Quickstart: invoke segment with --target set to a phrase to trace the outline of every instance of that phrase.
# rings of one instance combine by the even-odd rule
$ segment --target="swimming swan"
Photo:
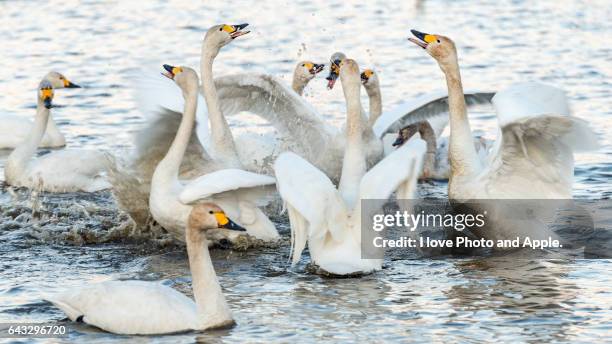
[[[537,83],[516,84],[496,94],[492,100],[498,116],[499,134],[486,165],[481,164],[475,149],[468,119],[455,45],[449,38],[439,35],[427,34],[412,30],[414,37],[408,39],[421,47],[436,60],[446,78],[449,98],[450,138],[449,148],[450,174],[448,190],[449,199],[460,202],[477,199],[571,199],[574,165],[573,152],[580,149],[591,149],[597,147],[596,137],[585,121],[571,116],[564,92],[554,87]],[[491,239],[512,239],[525,234],[519,226],[493,226],[481,235]]]
[[[81,149],[66,149],[55,151],[40,157],[35,157],[38,146],[42,139],[49,120],[54,92],[52,83],[43,78],[37,91],[37,111],[32,129],[27,139],[14,149],[7,159],[5,170],[5,182],[10,185],[51,192],[74,192],[78,191],[91,192],[99,191],[111,187],[105,176],[112,158],[106,154],[98,151]]]
[[[192,330],[198,331],[234,325],[232,315],[216,275],[208,249],[207,232],[219,228],[241,229],[227,217],[222,209],[212,203],[205,203],[194,206],[190,212],[185,233],[185,239],[192,278],[192,288],[195,301],[176,290],[158,283],[134,280],[130,281],[111,281],[94,284],[52,295],[46,296],[45,299],[64,312],[70,320],[82,322],[116,334],[142,335],[164,334]]]
[[[32,122],[28,119],[21,116],[7,115],[2,115],[0,118],[0,149],[9,148],[14,148],[25,141],[32,129]],[[53,118],[50,118],[44,135],[39,147],[50,148],[65,147],[65,137],[59,130]],[[49,72],[43,79],[49,81],[54,89],[69,88],[79,88],[81,87],[71,82],[61,74],[56,72]]]
[[[282,153],[275,162],[274,169],[277,180],[277,188],[288,209],[292,235],[292,260],[294,265],[298,262],[307,242],[312,262],[328,273],[339,275],[359,273],[368,273],[381,268],[382,259],[361,259],[361,213],[360,200],[365,199],[386,199],[397,189],[399,198],[411,198],[414,191],[417,176],[426,144],[420,140],[413,140],[384,159],[367,172],[364,142],[362,135],[359,70],[356,62],[350,59],[345,59],[339,63],[339,71],[347,106],[346,142],[342,168],[342,173],[338,190],[326,175],[305,159],[291,152]]]
[[[204,85],[207,96],[206,102],[210,112],[211,126],[218,134],[212,136],[212,143],[215,148],[214,155],[205,151],[199,152],[208,172],[185,183],[179,179],[180,166],[191,139],[195,120],[199,82],[197,75],[193,70],[187,67],[176,67],[164,65],[167,77],[175,81],[182,91],[186,100],[182,118],[174,140],[163,159],[158,164],[153,174],[149,202],[151,214],[155,220],[178,239],[183,239],[188,216],[192,208],[190,204],[201,199],[210,199],[221,206],[246,229],[250,235],[260,239],[273,240],[278,238],[278,234],[273,224],[258,207],[264,187],[275,183],[274,178],[242,170],[233,150],[232,138],[222,113],[215,107],[214,90],[209,87],[213,76],[204,77]],[[241,26],[218,25],[211,28],[206,35],[207,45],[217,51],[211,51],[209,57],[215,56],[220,48],[239,35]],[[229,239],[235,238],[235,233],[227,233]]]

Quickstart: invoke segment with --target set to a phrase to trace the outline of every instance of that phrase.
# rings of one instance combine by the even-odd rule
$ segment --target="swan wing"
[[[195,179],[186,184],[179,196],[179,200],[186,205],[202,199],[218,194],[239,189],[246,189],[269,186],[275,184],[276,180],[272,177],[243,170],[237,169],[224,169],[205,174]]]
[[[426,120],[428,120],[433,117],[441,117],[441,119],[437,119],[432,122],[432,126],[438,136],[446,125],[448,117],[446,114],[449,110],[448,101],[448,95],[447,91],[434,91],[420,96],[404,102],[400,104],[393,109],[382,114],[373,125],[373,130],[376,136],[380,138],[387,133],[399,132],[399,130],[411,124]],[[466,105],[486,104],[490,103],[495,93],[489,92],[469,91],[465,93]]]
[[[420,173],[423,159],[426,149],[426,145],[425,141],[415,137],[387,156],[366,173],[362,179],[360,185],[360,196],[361,200],[374,199],[387,199],[395,191],[401,187],[405,190],[400,198],[412,198],[414,192],[416,188],[417,179]]]
[[[299,260],[309,238],[322,238],[329,233],[332,239],[338,241],[343,239],[342,230],[347,217],[347,212],[341,196],[329,178],[322,172],[300,156],[291,152],[284,152],[275,160],[274,169],[277,180],[277,188],[288,209],[291,226],[292,263],[296,264]]]
[[[158,116],[162,116],[171,113],[175,113],[182,114],[184,107],[184,98],[180,89],[173,81],[163,76],[157,71],[148,69],[134,75],[134,97],[141,112],[149,119],[155,121]],[[196,115],[197,121],[196,130],[197,136],[202,146],[208,151],[210,151],[210,136],[208,116],[206,102],[200,93],[198,95]]]
[[[485,189],[485,193],[488,198],[571,198],[572,189],[574,166],[573,153],[580,150],[594,148],[597,144],[595,135],[584,120],[564,115],[540,115],[515,120],[504,125],[501,129],[501,142],[496,142],[489,166],[479,178]]]
[[[110,332],[120,334],[156,334],[178,332],[197,328],[198,321],[195,303],[190,299],[176,290],[157,283],[140,281],[110,281],[90,285],[56,294],[46,296],[45,299],[60,309],[73,321],[81,320],[86,323]]]

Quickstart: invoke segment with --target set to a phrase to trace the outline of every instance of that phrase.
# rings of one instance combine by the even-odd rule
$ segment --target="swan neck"
[[[443,69],[445,73],[448,91],[450,126],[451,132],[449,146],[449,157],[451,168],[451,177],[458,176],[474,175],[478,173],[480,165],[475,147],[474,147],[472,135],[469,122],[467,115],[465,99],[460,74],[458,63],[456,63]]]
[[[190,269],[192,276],[192,287],[195,301],[200,322],[200,329],[215,327],[232,321],[232,315],[216,275],[211,259],[206,239],[201,234],[199,239],[195,240],[189,239],[189,235],[186,243]]]
[[[18,146],[10,155],[7,161],[7,170],[12,170],[16,169],[22,171],[30,158],[34,155],[44,136],[50,114],[50,110],[46,108],[39,99],[37,106],[36,116],[31,130],[25,141]]]
[[[308,80],[301,77],[296,73],[294,73],[292,84],[292,88],[298,95],[302,96],[305,88],[308,82]]]
[[[362,135],[362,109],[360,101],[360,86],[356,87],[347,87],[343,86],[345,90],[345,97],[347,108],[346,142],[344,158],[339,186],[339,190],[347,205],[351,210],[356,204],[358,199],[360,182],[366,171],[366,161],[364,151]]]
[[[161,171],[165,172],[167,178],[175,178],[179,175],[180,166],[187,148],[194,128],[197,105],[197,90],[192,90],[188,93],[184,94],[185,100],[183,115],[175,137],[169,149],[164,158],[160,162],[156,171]]]
[[[217,48],[205,49],[202,57],[201,66],[202,84],[204,97],[206,101],[209,116],[211,135],[211,142],[212,154],[214,158],[221,158],[235,167],[240,167],[241,165],[239,161],[232,134],[228,124],[221,110],[216,87],[214,81],[212,71],[213,62],[218,52]]]
[[[61,132],[60,131],[56,123],[53,118],[54,117],[50,117],[47,123],[46,131],[45,133],[49,138],[54,146],[61,146],[65,145],[65,138]]]
[[[426,143],[426,152],[423,163],[424,166],[423,170],[427,170],[431,173],[434,169],[436,156],[437,146],[437,140],[435,132],[428,121],[424,121],[419,124],[418,130],[421,137]]]
[[[368,123],[371,128],[382,113],[382,98],[380,88],[377,84],[376,86],[367,87],[366,90],[369,100],[369,118]]]

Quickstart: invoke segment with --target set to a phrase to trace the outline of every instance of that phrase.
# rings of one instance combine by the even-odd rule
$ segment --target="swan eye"
[[[213,214],[213,213],[212,209],[210,212],[209,210],[209,214]]]
[[[218,31],[223,31],[223,27],[222,27],[218,29],[220,30]]]
[[[439,39],[437,39],[437,43],[441,43]]]

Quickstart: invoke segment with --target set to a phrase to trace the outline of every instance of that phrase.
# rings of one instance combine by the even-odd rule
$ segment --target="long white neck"
[[[459,67],[456,62],[455,64],[442,68],[446,77],[448,92],[450,127],[451,132],[449,146],[449,158],[451,166],[451,174],[449,182],[449,187],[452,183],[453,177],[462,176],[471,176],[477,174],[481,168],[477,153],[473,143],[473,139],[467,115],[465,99],[460,74]]]
[[[168,151],[164,157],[159,163],[154,173],[165,180],[171,180],[177,178],[179,173],[181,163],[186,150],[194,128],[197,105],[197,89],[194,89],[184,94],[185,98],[185,102],[183,114],[180,124],[175,137]]]
[[[65,145],[65,138],[63,134],[61,133],[54,120],[51,116],[48,121],[45,133],[50,140],[54,147],[55,146],[61,146]]]
[[[347,107],[346,144],[341,176],[339,186],[339,190],[347,205],[350,209],[354,207],[358,199],[360,182],[366,171],[366,162],[363,144],[362,133],[362,125],[360,95],[360,85],[346,85],[342,84],[345,96]]]
[[[190,270],[192,275],[192,287],[199,319],[201,320],[200,329],[204,329],[213,327],[217,327],[228,324],[232,322],[232,314],[224,296],[213,266],[209,252],[207,243],[204,238],[199,240],[187,240],[187,251],[189,259]]]
[[[294,72],[292,84],[292,88],[295,92],[301,96],[303,95],[303,92],[310,79],[301,76],[298,72]]]
[[[212,72],[213,61],[218,52],[218,48],[208,47],[206,40],[202,47],[201,72],[203,92],[206,101],[209,117],[211,133],[211,145],[213,158],[220,159],[225,162],[231,167],[241,168],[242,166],[238,157],[233,138],[230,128],[221,110]]]
[[[378,84],[365,88],[369,99],[369,111],[368,126],[371,128],[382,113],[382,98],[380,88]]]
[[[20,144],[9,156],[7,160],[6,173],[9,174],[21,174],[26,168],[29,161],[35,153],[43,138],[50,114],[50,110],[46,108],[41,100],[38,100],[36,115],[32,129],[25,141]]]

